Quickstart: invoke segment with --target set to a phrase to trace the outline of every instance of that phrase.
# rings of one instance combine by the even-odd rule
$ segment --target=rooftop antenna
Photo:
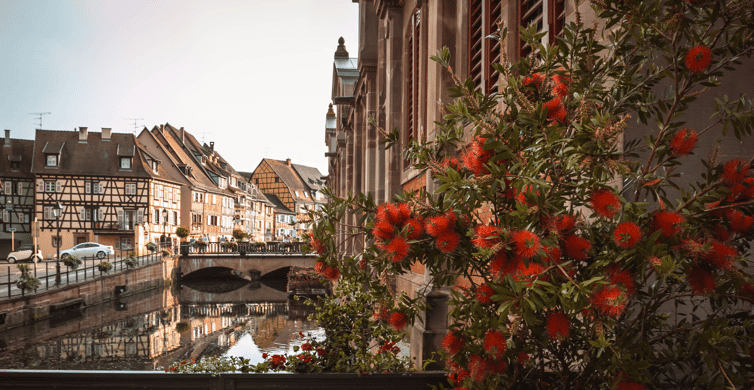
[[[51,112],[44,112],[42,113],[29,113],[29,115],[33,115],[38,116],[39,123],[39,127],[36,129],[42,129],[42,119],[43,115],[51,114]]]
[[[145,119],[143,118],[123,118],[126,120],[133,120],[134,122],[134,133],[137,133],[138,129],[138,123],[137,121]]]

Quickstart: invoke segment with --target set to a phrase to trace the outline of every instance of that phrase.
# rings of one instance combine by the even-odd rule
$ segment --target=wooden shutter
[[[143,209],[138,209],[136,213],[136,225],[140,225],[143,223],[144,211]]]
[[[483,25],[484,18],[483,11],[483,0],[470,0],[469,11],[469,65],[468,63],[469,74],[477,87],[481,87],[483,75],[482,57],[484,36]]]
[[[104,194],[104,184],[105,183],[101,182],[96,183],[98,184],[99,194]]]
[[[60,193],[62,192],[62,182],[60,181],[56,181],[55,184],[55,192]]]
[[[81,221],[85,221],[86,219],[86,209],[82,207],[79,211],[79,220]]]
[[[499,73],[491,66],[496,63],[500,63],[501,57],[501,44],[499,40],[490,38],[485,40],[485,65],[486,69],[485,74],[485,92],[488,93],[492,92],[499,79]],[[487,4],[487,11],[485,17],[486,30],[483,35],[486,36],[496,33],[498,29],[497,25],[502,21],[502,2],[499,0],[490,0]]]
[[[535,31],[539,32],[543,31],[545,22],[544,17],[544,2],[549,0],[519,0],[519,26],[528,28],[532,25],[537,26]],[[523,57],[531,53],[532,48],[522,40],[520,40],[519,55]]]
[[[41,193],[45,192],[44,180],[38,180],[37,183],[37,192]]]
[[[565,22],[565,0],[548,0],[548,19],[550,23],[549,34],[549,40],[550,44],[554,44],[556,41],[555,37],[562,35],[563,29]]]
[[[124,210],[122,209],[118,209],[117,212],[117,220],[118,228],[119,230],[123,230],[125,229],[124,222]]]

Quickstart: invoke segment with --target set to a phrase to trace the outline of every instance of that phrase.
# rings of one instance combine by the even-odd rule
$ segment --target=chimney
[[[286,160],[286,165],[289,167],[291,167],[291,159],[289,158],[287,159]]]
[[[211,141],[210,144],[210,149],[213,153],[214,151],[214,142]]]
[[[79,143],[87,143],[88,133],[87,127],[79,127]]]
[[[181,143],[185,145],[185,132],[184,127],[182,127],[180,128],[181,136]]]
[[[10,147],[10,131],[12,130],[6,129],[5,130],[5,136],[4,143],[4,147]]]
[[[102,132],[101,139],[104,141],[110,141],[111,139],[111,128],[102,128]]]
[[[164,125],[161,124],[160,127],[160,133],[163,133],[164,131]]]

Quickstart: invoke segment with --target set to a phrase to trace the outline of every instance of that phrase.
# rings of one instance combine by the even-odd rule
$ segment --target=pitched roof
[[[4,177],[32,177],[31,169],[32,165],[32,158],[34,146],[34,140],[11,139],[9,148],[4,146],[4,140],[0,138],[0,174]],[[18,169],[11,171],[11,162],[18,162]]]
[[[316,191],[320,191],[326,185],[322,179],[322,174],[318,169],[314,167],[310,167],[298,164],[292,164],[293,167],[305,184],[312,190]]]
[[[87,132],[86,142],[79,142],[80,131],[36,130],[32,165],[31,172],[38,174],[53,174],[60,175],[65,174],[91,176],[98,175],[120,177],[136,177],[149,178],[153,176],[149,171],[145,170],[139,154],[134,155],[137,145],[136,137],[130,133],[111,133],[111,138],[103,140],[102,133],[94,132]],[[59,155],[58,168],[53,168],[46,167],[46,154],[54,154]],[[132,168],[128,170],[120,169],[120,157],[133,157]]]
[[[277,196],[273,194],[265,193],[264,195],[273,205],[275,209],[276,213],[287,214],[295,215],[293,214],[296,214],[292,211],[286,206],[283,203]]]

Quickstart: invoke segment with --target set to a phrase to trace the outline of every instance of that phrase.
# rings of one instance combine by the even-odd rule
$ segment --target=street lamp
[[[53,214],[57,222],[57,229],[56,248],[57,252],[56,261],[56,275],[55,282],[56,286],[59,286],[61,282],[60,252],[61,240],[60,232],[61,228],[61,219],[63,207],[58,201],[56,205],[52,208]]]
[[[163,224],[163,236],[165,237],[165,241],[163,244],[165,247],[169,241],[169,235],[165,234],[167,233],[167,224],[168,212],[167,208],[162,210]]]
[[[8,221],[7,221],[10,227],[11,237],[11,251],[15,251],[15,238],[14,236],[15,230],[13,227],[12,222],[13,210],[13,206],[10,200],[8,200],[6,205],[5,208],[7,212],[8,216]]]

